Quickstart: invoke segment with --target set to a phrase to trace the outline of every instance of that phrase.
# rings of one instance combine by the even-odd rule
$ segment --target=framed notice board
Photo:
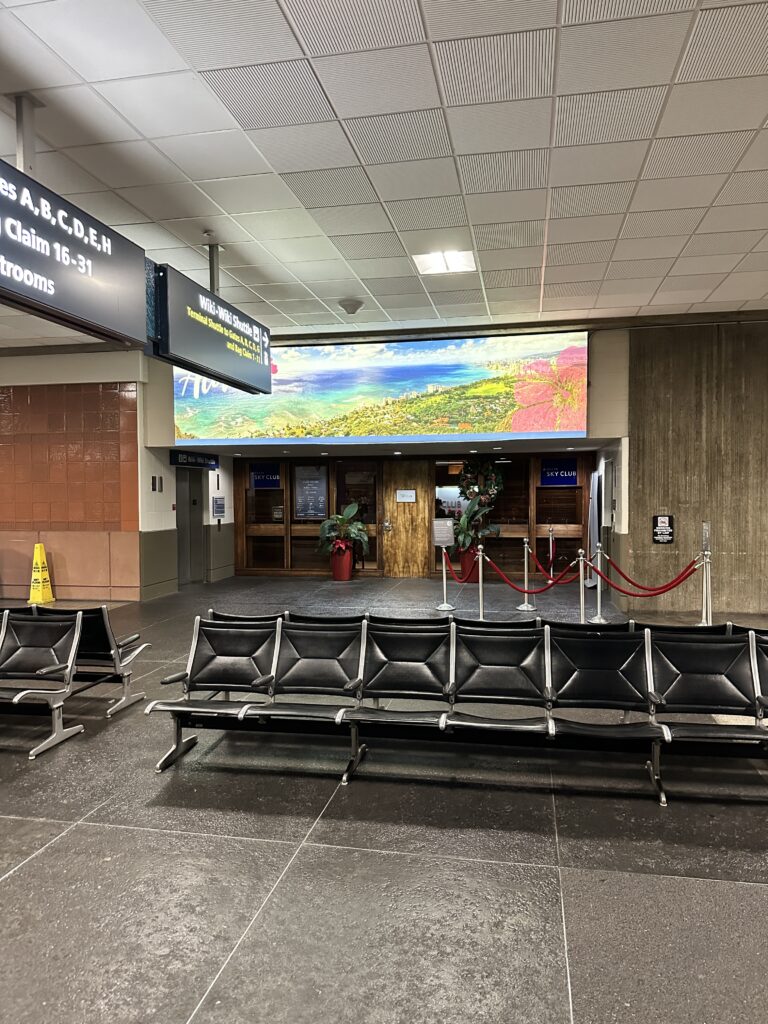
[[[326,519],[328,515],[328,477],[326,465],[297,465],[294,470],[294,519],[299,520],[313,519],[320,520]]]

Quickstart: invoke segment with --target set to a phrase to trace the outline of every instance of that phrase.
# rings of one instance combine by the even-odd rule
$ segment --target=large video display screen
[[[294,442],[355,443],[585,437],[587,424],[587,332],[481,337],[376,343],[317,344],[271,348],[272,395],[249,396],[182,369],[175,369],[175,413],[177,444],[235,444],[252,441],[268,445]]]

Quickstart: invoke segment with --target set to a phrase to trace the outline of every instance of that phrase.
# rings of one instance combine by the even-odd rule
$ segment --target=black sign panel
[[[196,468],[214,470],[219,468],[219,456],[210,454],[191,452],[172,449],[169,454],[170,456],[170,464],[176,466],[190,468]]]
[[[146,288],[144,251],[112,229],[98,221],[5,162],[0,160],[0,299],[51,319],[67,322],[90,333],[146,343]]]
[[[653,515],[653,543],[658,544],[670,544],[674,542],[674,517],[670,515]]]
[[[294,518],[299,519],[317,519],[324,520],[327,516],[327,467],[323,465],[315,466],[304,466],[298,465],[295,471]]]
[[[250,393],[271,393],[270,335],[267,328],[172,268],[164,265],[158,269],[158,328],[157,355],[192,371]]]

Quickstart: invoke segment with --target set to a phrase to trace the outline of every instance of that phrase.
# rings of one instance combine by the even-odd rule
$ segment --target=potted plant
[[[368,552],[368,536],[365,524],[355,518],[358,513],[358,503],[354,502],[345,507],[340,514],[334,515],[321,524],[320,529],[318,550],[330,554],[332,577],[335,581],[349,581],[352,577],[354,544],[359,543],[364,554]]]
[[[453,550],[459,549],[462,578],[467,582],[476,584],[479,580],[479,566],[476,558],[478,545],[486,536],[499,536],[499,527],[485,524],[483,519],[492,509],[491,505],[483,503],[483,495],[476,495],[470,501],[459,519],[454,522],[454,532],[456,543]]]

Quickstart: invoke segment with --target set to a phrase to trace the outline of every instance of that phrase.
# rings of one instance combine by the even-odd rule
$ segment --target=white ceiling
[[[44,183],[147,249],[149,255],[207,283],[203,231],[212,231],[223,247],[221,294],[282,336],[302,333],[558,321],[768,309],[768,4],[726,0],[13,0],[0,0],[0,95],[29,90],[40,100],[38,175]],[[478,273],[419,277],[410,255],[453,248],[474,250]],[[10,103],[0,99],[0,153],[13,160],[14,134]],[[12,317],[1,316],[0,347],[22,342]],[[353,318],[341,312],[341,297],[359,297],[365,304]]]

